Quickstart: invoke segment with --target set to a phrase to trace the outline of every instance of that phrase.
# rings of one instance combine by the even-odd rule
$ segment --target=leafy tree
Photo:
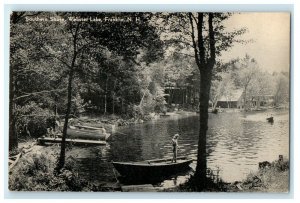
[[[199,89],[200,127],[198,145],[197,165],[194,179],[199,190],[206,188],[206,170],[207,166],[206,157],[206,134],[208,126],[208,111],[211,82],[216,72],[217,59],[222,53],[222,52],[227,50],[235,43],[243,43],[243,41],[237,39],[236,37],[243,34],[246,30],[242,28],[237,30],[230,31],[226,30],[224,23],[232,14],[228,13],[200,13],[161,13],[157,14],[159,19],[157,21],[162,31],[161,36],[167,46],[169,46],[171,50],[176,52],[179,50],[180,54],[194,58],[197,68],[199,69],[200,75],[199,81],[200,81]]]
[[[62,139],[61,152],[57,169],[63,168],[65,155],[65,140],[71,106],[72,84],[75,70],[82,64],[86,62],[85,56],[89,56],[89,47],[93,46],[97,49],[105,49],[109,51],[113,54],[123,56],[125,61],[134,60],[134,56],[138,53],[137,51],[139,47],[152,47],[155,45],[159,44],[155,30],[150,26],[147,23],[148,14],[122,13],[115,13],[111,14],[107,13],[94,13],[95,17],[110,17],[114,18],[118,17],[127,18],[134,18],[139,17],[144,23],[134,22],[136,23],[128,22],[105,21],[104,23],[85,23],[69,21],[66,26],[67,30],[69,33],[69,42],[70,52],[67,54],[70,56],[69,63],[65,60],[64,55],[57,56],[68,69],[68,101]],[[110,76],[106,73],[106,80],[105,95],[107,95],[107,82]],[[79,13],[78,16],[82,18],[88,14],[83,13]],[[154,56],[148,56],[149,60],[155,59],[156,55]],[[74,16],[74,13],[68,13],[64,16]],[[106,58],[101,56],[100,57],[100,63],[102,58]]]
[[[209,97],[212,78],[213,74],[213,70],[216,64],[216,58],[221,55],[222,51],[225,51],[232,46],[235,41],[236,43],[235,37],[244,33],[244,29],[231,32],[226,32],[223,22],[231,16],[227,13],[188,13],[188,18],[190,26],[190,34],[192,41],[192,45],[194,52],[195,60],[200,72],[200,128],[198,144],[198,148],[197,163],[195,175],[195,180],[200,190],[206,187],[206,170],[207,166],[206,157],[206,134],[208,126],[208,117]]]
[[[278,73],[280,74],[274,74],[275,81],[274,90],[274,102],[275,106],[279,106],[281,104],[285,104],[289,102],[289,78],[288,73],[286,77],[286,75],[282,73]]]
[[[237,64],[238,68],[237,75],[235,78],[235,82],[237,86],[241,87],[243,90],[243,97],[244,109],[245,111],[249,109],[250,107],[248,102],[251,98],[253,94],[253,88],[255,83],[255,79],[259,71],[257,62],[252,57],[251,59],[249,55],[246,55],[244,59],[243,59]]]
[[[53,61],[47,60],[43,57],[41,57],[40,47],[42,46],[42,39],[44,34],[36,22],[30,22],[26,21],[26,18],[31,17],[35,17],[38,15],[44,16],[39,12],[13,12],[11,15],[10,49],[10,101],[9,105],[10,113],[9,117],[10,121],[9,149],[11,150],[15,147],[17,147],[18,137],[21,128],[26,128],[28,132],[34,131],[34,127],[32,124],[32,129],[28,125],[28,123],[20,122],[19,114],[17,113],[17,109],[33,101],[37,104],[36,108],[54,107],[56,103],[53,98],[65,91],[65,88],[60,86],[64,81],[60,71]],[[31,118],[35,116],[39,117],[39,115],[27,115],[25,110],[25,115],[22,115],[22,118],[26,117]],[[36,32],[40,33],[40,38],[35,38]],[[38,119],[50,119],[45,117],[41,117]],[[54,71],[57,74],[49,74]],[[48,29],[50,29],[56,26],[54,25]],[[28,121],[31,119],[23,119]]]

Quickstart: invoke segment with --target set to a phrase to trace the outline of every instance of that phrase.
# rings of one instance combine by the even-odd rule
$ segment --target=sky
[[[253,13],[249,12],[247,13],[243,13],[235,14],[229,19],[227,21],[225,25],[230,30],[238,28],[246,27],[249,31],[242,36],[241,35],[240,39],[253,40],[253,42],[245,44],[236,44],[228,51],[223,53],[221,58],[225,61],[238,57],[243,58],[247,53],[251,57],[256,59],[260,68],[267,71],[271,73],[275,71],[277,72],[284,71],[289,71],[290,65],[290,13],[270,13],[272,12],[264,13]]]

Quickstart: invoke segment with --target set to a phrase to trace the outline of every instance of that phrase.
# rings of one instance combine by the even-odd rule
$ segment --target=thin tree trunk
[[[67,108],[66,112],[62,138],[60,155],[57,166],[56,165],[55,171],[59,173],[59,172],[64,166],[65,162],[65,158],[66,140],[67,132],[69,117],[71,109],[72,99],[72,86],[74,71],[75,62],[77,57],[78,52],[77,51],[77,36],[79,27],[79,23],[78,23],[76,28],[75,33],[73,36],[73,56],[71,66],[69,66],[69,72],[68,87],[67,104]]]
[[[107,75],[106,83],[105,94],[104,109],[104,115],[108,114],[107,113],[107,96],[108,86],[107,88],[108,84],[108,80],[109,78]]]
[[[248,110],[247,109],[246,107],[247,103],[246,88],[245,87],[244,94],[244,111]]]
[[[213,105],[213,110],[216,109],[218,102],[218,97],[215,101],[215,103]]]
[[[63,130],[63,134],[62,138],[61,147],[60,155],[58,163],[56,170],[59,171],[64,166],[65,162],[65,156],[66,140],[68,124],[71,107],[72,99],[71,101],[72,93],[72,89],[73,73],[73,69],[72,67],[69,74],[68,87],[68,95],[67,110],[66,112],[64,125]]]
[[[112,113],[115,114],[115,104],[114,99],[114,95],[113,93],[112,100]]]
[[[170,94],[168,103],[169,103],[170,106],[172,103],[173,92],[172,89],[170,89],[169,94]]]
[[[124,111],[124,103],[123,105],[124,102],[122,97],[121,102],[121,112],[123,115]]]
[[[112,111],[113,115],[115,112],[115,93],[116,83],[116,79],[114,82],[114,85],[112,93],[112,109],[113,113]]]
[[[141,107],[141,106],[143,102],[144,96],[145,98],[146,90],[148,90],[148,88],[150,84],[151,83],[149,83],[146,88],[141,99],[139,106]]]
[[[14,112],[15,114],[15,105],[14,101],[15,93],[15,82],[13,76],[13,67],[10,71],[10,82],[9,87],[10,85],[9,103],[9,149],[10,151],[18,147],[18,136],[16,128],[16,122]]]

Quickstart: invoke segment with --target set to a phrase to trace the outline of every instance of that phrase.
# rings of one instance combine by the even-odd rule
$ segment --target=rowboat
[[[148,160],[137,162],[113,162],[113,165],[120,175],[124,177],[128,180],[136,180],[144,182],[150,182],[168,177],[178,173],[186,171],[191,168],[189,166],[193,161],[193,159],[190,159],[186,157],[178,157],[176,163],[172,162],[172,158],[162,159]]]

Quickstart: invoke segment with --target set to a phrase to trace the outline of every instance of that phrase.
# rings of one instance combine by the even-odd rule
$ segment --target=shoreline
[[[31,142],[27,146],[25,145],[20,149],[29,151],[23,154],[19,161],[9,173],[9,189],[12,191],[75,191],[83,191],[87,192],[122,191],[121,189],[123,185],[117,182],[104,182],[98,181],[94,182],[90,182],[79,176],[76,170],[76,158],[73,158],[71,154],[66,153],[66,165],[62,170],[60,175],[55,175],[54,170],[59,152],[59,144],[54,144],[50,146],[39,146]],[[258,166],[263,164],[257,171],[249,173],[246,179],[241,181],[236,181],[228,183],[222,181],[216,182],[209,179],[209,186],[203,192],[274,192],[285,193],[289,191],[289,160],[277,161],[269,162],[266,161],[258,163]],[[190,178],[187,182],[171,188],[158,188],[153,185],[155,190],[154,192],[197,192],[197,191]],[[139,190],[139,185],[132,185],[132,191]],[[30,146],[31,150],[27,150]]]

